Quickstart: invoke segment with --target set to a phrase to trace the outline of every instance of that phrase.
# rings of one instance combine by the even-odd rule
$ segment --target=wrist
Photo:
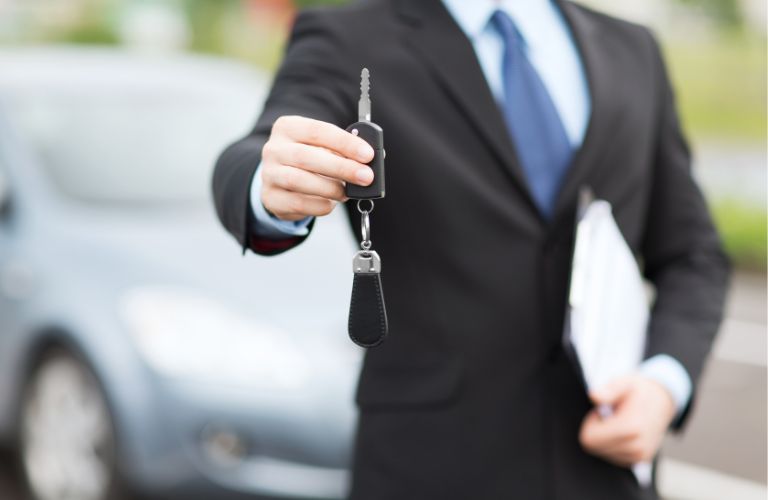
[[[688,405],[692,392],[692,382],[687,372],[680,362],[668,355],[656,355],[646,360],[641,366],[639,370],[639,375],[654,382],[661,387],[672,400],[675,411],[675,415],[680,415]]]
[[[306,236],[309,231],[308,227],[313,218],[309,217],[293,221],[284,220],[279,218],[273,213],[269,211],[263,202],[262,195],[262,190],[263,184],[261,173],[261,167],[260,165],[255,174],[251,185],[250,200],[254,221],[252,230],[257,236],[268,239],[282,240],[288,238],[299,236]]]
[[[666,410],[663,413],[667,422],[671,424],[677,414],[677,405],[673,395],[669,388],[663,383],[653,378],[642,375],[640,375],[649,386],[654,388],[655,392],[659,394],[660,406]]]

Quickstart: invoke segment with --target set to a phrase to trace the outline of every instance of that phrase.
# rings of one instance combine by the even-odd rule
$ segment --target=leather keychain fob
[[[363,347],[374,347],[384,341],[388,332],[388,323],[380,275],[381,267],[381,262],[377,252],[361,250],[353,257],[353,270],[354,274],[348,326],[348,333],[353,342]]]
[[[374,172],[374,178],[370,186],[359,186],[347,182],[346,194],[349,198],[357,200],[357,208],[361,215],[361,231],[362,235],[361,248],[353,258],[353,270],[354,274],[349,314],[348,331],[351,340],[362,347],[373,347],[383,342],[388,333],[388,323],[381,281],[381,260],[377,252],[371,249],[370,230],[370,215],[374,208],[374,200],[385,197],[384,172],[384,156],[383,129],[371,121],[371,110],[369,94],[369,71],[363,68],[361,75],[361,96],[359,104],[359,121],[346,129],[363,139],[373,147],[375,155],[370,165]],[[367,202],[369,206],[364,210],[363,205]]]

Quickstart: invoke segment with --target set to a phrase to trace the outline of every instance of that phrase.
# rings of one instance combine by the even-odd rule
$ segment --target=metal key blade
[[[370,83],[370,74],[368,68],[363,68],[361,74],[361,86],[360,84],[361,94],[358,106],[359,121],[370,121],[371,119]]]

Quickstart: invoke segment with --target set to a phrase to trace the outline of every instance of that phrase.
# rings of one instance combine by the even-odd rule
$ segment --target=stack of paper
[[[566,338],[585,381],[588,390],[595,389],[619,377],[636,371],[644,356],[649,309],[648,297],[640,270],[612,215],[610,204],[603,200],[593,200],[581,211],[582,215],[577,225],[569,299],[568,324]],[[633,470],[640,484],[647,485],[651,479],[651,464],[637,464]],[[608,416],[611,408],[601,408],[601,415]]]
[[[576,352],[588,389],[596,388],[618,377],[635,371],[643,358],[649,309],[644,283],[633,254],[624,240],[612,216],[610,203],[602,200],[594,200],[586,209],[577,227],[569,300],[570,310],[570,340]]]

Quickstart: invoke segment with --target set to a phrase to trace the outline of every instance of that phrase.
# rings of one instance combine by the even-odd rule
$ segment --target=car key
[[[346,193],[350,199],[357,199],[357,208],[361,215],[361,249],[353,256],[353,282],[349,313],[348,332],[352,341],[363,347],[373,347],[382,343],[388,333],[388,323],[381,281],[381,259],[376,251],[372,250],[370,224],[370,215],[374,208],[374,199],[383,198],[385,194],[384,179],[384,162],[383,133],[382,128],[370,121],[371,117],[370,88],[369,71],[365,67],[361,74],[361,95],[359,103],[359,121],[347,128],[350,132],[366,140],[374,148],[374,158],[369,164],[374,172],[374,178],[370,186],[359,186],[347,182]]]
[[[359,121],[349,126],[346,130],[358,136],[370,144],[374,151],[374,157],[368,164],[374,172],[374,178],[370,185],[362,186],[347,182],[345,190],[346,196],[351,199],[368,200],[384,198],[385,194],[385,181],[384,162],[385,154],[382,128],[371,121],[370,78],[370,74],[368,68],[363,68],[361,74],[361,82],[360,87],[361,93],[358,108]]]

